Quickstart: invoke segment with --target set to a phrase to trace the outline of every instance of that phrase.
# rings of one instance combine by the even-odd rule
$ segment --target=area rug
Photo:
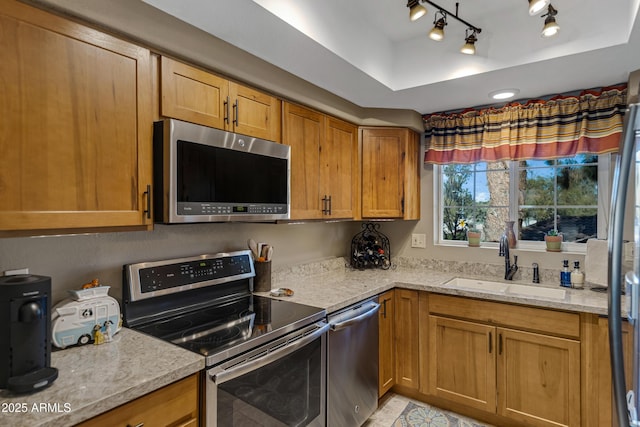
[[[391,427],[484,427],[484,424],[478,424],[434,408],[422,406],[409,402],[399,417],[394,422]]]

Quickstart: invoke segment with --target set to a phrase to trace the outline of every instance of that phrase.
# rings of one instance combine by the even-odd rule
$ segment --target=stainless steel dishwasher
[[[378,400],[378,318],[376,314],[380,307],[375,297],[339,311],[328,316],[329,330],[327,367],[328,371],[327,395],[327,427],[354,427],[360,426],[376,411]]]

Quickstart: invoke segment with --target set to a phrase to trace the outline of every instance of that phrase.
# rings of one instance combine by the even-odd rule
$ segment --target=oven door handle
[[[363,313],[354,317],[341,322],[335,323],[331,323],[330,327],[332,331],[337,331],[348,327],[356,323],[360,322],[373,315],[380,309],[380,304],[376,303],[373,303],[370,309]]]
[[[251,371],[259,369],[280,358],[292,353],[310,343],[324,334],[328,331],[329,325],[323,322],[321,322],[316,325],[323,325],[316,330],[292,343],[281,346],[273,351],[269,351],[264,355],[255,359],[237,365],[230,369],[210,375],[211,378],[217,385],[241,376]]]

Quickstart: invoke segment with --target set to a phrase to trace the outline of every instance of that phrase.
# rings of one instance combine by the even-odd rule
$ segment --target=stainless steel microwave
[[[236,221],[258,222],[288,219],[290,208],[290,146],[173,119],[165,119],[154,123],[154,209],[156,222],[168,223],[219,222]]]

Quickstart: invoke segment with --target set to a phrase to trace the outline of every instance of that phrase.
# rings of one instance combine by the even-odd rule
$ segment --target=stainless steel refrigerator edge
[[[640,261],[638,248],[640,232],[640,194],[638,194],[640,179],[640,104],[632,104],[627,111],[621,145],[621,153],[617,160],[612,189],[610,219],[610,226],[608,232],[609,247],[608,298],[608,310],[612,375],[616,417],[620,426],[638,426],[637,414],[640,380],[640,328],[637,324],[639,310],[638,299],[639,294]],[[628,310],[629,321],[634,327],[633,372],[633,387],[627,394],[627,388],[625,383],[621,331],[622,318],[621,309],[623,242],[624,214],[626,206],[626,196],[634,160],[636,164],[634,226],[635,251],[634,256],[634,270],[626,274]]]
[[[378,400],[378,318],[377,313],[380,307],[375,297],[328,316],[329,330],[327,368],[328,372],[327,391],[327,427],[347,426],[354,427],[360,426],[376,411]]]

